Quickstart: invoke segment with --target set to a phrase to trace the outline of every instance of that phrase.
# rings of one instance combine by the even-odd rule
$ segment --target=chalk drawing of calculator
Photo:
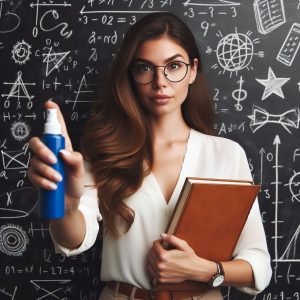
[[[298,51],[300,46],[300,24],[296,23],[294,23],[291,28],[279,52],[276,59],[280,62],[288,66],[291,66]]]

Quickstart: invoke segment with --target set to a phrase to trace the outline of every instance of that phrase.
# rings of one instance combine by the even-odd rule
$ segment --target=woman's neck
[[[165,143],[170,143],[179,141],[187,139],[190,131],[190,127],[186,124],[182,116],[183,115],[177,116],[169,114],[162,116],[155,116],[150,119],[150,125],[152,130],[153,138],[154,143],[160,142]]]

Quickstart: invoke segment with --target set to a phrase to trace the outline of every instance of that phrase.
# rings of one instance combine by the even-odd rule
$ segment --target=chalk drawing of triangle
[[[281,260],[295,260],[300,261],[300,251],[299,247],[297,250],[297,246],[300,247],[300,239],[298,242],[298,237],[300,233],[300,225],[299,225],[289,243],[283,254],[280,259]]]
[[[70,52],[71,51],[63,52],[54,52],[51,47],[48,54],[44,54],[45,58],[44,57],[43,62],[46,62],[46,76],[48,76],[53,70],[58,69],[62,62]]]
[[[14,97],[15,99],[15,97],[19,99],[22,98],[26,98],[31,101],[31,100],[33,97],[34,96],[30,96],[23,81],[21,72],[18,72],[18,76],[11,89],[8,95],[7,99]]]

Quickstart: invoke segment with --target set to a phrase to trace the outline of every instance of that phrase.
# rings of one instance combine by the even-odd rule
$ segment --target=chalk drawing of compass
[[[211,68],[214,69],[223,68],[218,74],[223,74],[226,72],[230,72],[230,78],[234,72],[238,76],[238,72],[244,69],[251,70],[253,69],[250,65],[254,56],[263,57],[264,53],[263,51],[255,52],[254,45],[260,43],[259,38],[251,39],[252,32],[249,31],[245,34],[237,32],[237,28],[235,28],[235,32],[229,34],[225,36],[220,32],[216,35],[222,39],[219,42],[215,51],[218,60],[218,64],[214,64]]]

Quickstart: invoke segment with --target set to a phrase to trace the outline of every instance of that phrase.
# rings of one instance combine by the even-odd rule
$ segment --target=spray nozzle
[[[44,129],[44,134],[61,134],[61,128],[57,115],[57,111],[54,107],[53,109],[47,109],[46,124],[45,122]]]

